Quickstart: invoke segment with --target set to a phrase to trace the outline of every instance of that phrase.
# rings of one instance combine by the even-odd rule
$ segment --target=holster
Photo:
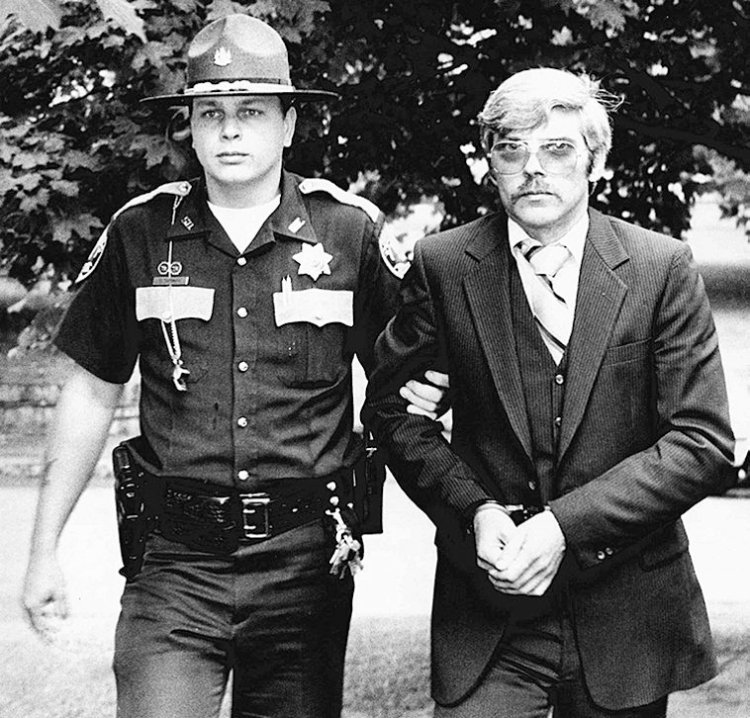
[[[383,491],[386,474],[386,464],[383,450],[377,446],[370,432],[364,427],[362,439],[364,446],[363,455],[354,467],[354,501],[355,511],[359,520],[362,534],[378,534],[383,533],[382,517],[383,513]]]
[[[127,579],[134,577],[141,570],[146,539],[150,529],[150,521],[147,509],[145,476],[135,460],[127,441],[121,443],[114,448],[112,454],[115,485],[115,497],[120,548],[123,565],[119,572]]]

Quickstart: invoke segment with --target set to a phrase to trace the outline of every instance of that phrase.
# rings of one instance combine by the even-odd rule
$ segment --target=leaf
[[[245,9],[240,3],[234,2],[231,0],[212,0],[209,7],[206,17],[207,22],[211,22],[231,14],[238,13],[245,14]]]
[[[172,4],[178,9],[185,13],[194,13],[197,9],[197,5],[196,0],[172,0]]]
[[[89,239],[93,233],[102,228],[102,223],[98,218],[89,213],[82,213],[77,215],[58,218],[53,222],[53,240],[61,243],[65,243],[71,238],[74,233],[84,239]]]
[[[137,14],[132,5],[126,0],[95,0],[105,18],[125,30],[127,34],[137,36],[144,43],[147,41],[144,22]]]
[[[50,27],[55,29],[59,28],[62,15],[62,9],[60,3],[55,0],[4,0],[0,5],[0,26],[5,25],[11,15],[20,24],[33,32],[44,32]]]
[[[52,153],[61,151],[65,146],[65,141],[58,135],[52,135],[44,140],[44,150],[48,153]]]
[[[22,169],[33,169],[46,165],[48,158],[47,154],[42,152],[18,152],[13,159],[13,166]]]
[[[29,193],[36,189],[40,184],[41,178],[38,173],[30,173],[32,174],[25,175],[16,179],[16,183],[21,186],[26,193]]]
[[[166,43],[160,42],[150,41],[139,48],[134,57],[132,63],[133,70],[139,71],[148,62],[152,67],[159,68],[163,67],[166,60],[172,57],[174,53],[172,47]]]
[[[300,34],[304,36],[310,34],[320,22],[320,18],[315,16],[330,12],[330,3],[323,0],[309,0],[301,4],[295,0],[278,0],[279,10],[280,14],[285,15],[288,11],[288,17]]]
[[[51,189],[59,193],[68,197],[77,197],[79,193],[79,188],[77,183],[67,180],[61,179],[50,182]]]
[[[81,168],[93,171],[97,169],[99,165],[98,164],[94,157],[87,153],[76,150],[70,150],[64,155],[65,166],[71,169],[77,169]]]
[[[48,204],[49,198],[49,190],[43,189],[34,194],[24,196],[20,203],[19,208],[22,212],[31,212],[40,207],[44,207]]]
[[[638,7],[630,0],[598,0],[591,4],[589,18],[592,24],[596,28],[603,28],[607,27],[617,33],[621,32],[625,27],[627,16],[633,17],[638,15]]]
[[[3,163],[8,164],[12,163],[13,157],[15,156],[16,150],[14,146],[4,143],[0,140],[0,162]]]
[[[273,2],[270,0],[257,0],[250,8],[250,14],[255,17],[261,19],[266,20],[272,17],[277,11],[277,3]],[[284,15],[284,13],[280,13],[282,16],[289,17],[288,15]]]
[[[8,171],[4,170],[0,170],[0,198],[10,191],[16,189],[18,183],[16,178]]]
[[[143,135],[136,136],[131,144],[131,149],[135,151],[141,150],[145,150],[146,154],[146,168],[150,169],[161,164],[165,158],[169,156],[170,148],[168,141],[163,136]]]
[[[607,28],[615,34],[620,32],[624,29],[628,17],[637,17],[639,13],[638,5],[632,0],[557,0],[561,8],[567,13],[571,10],[588,19],[592,26],[599,29]]]

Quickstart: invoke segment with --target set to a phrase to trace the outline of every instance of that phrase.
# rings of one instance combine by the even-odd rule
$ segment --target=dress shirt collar
[[[588,211],[585,211],[567,233],[553,243],[565,246],[570,251],[577,266],[581,265],[586,237],[588,232],[589,224],[589,218]],[[509,217],[508,220],[508,234],[511,250],[513,250],[520,243],[530,237],[521,226]]]

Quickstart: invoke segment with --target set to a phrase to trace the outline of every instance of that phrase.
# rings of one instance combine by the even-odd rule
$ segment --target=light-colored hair
[[[495,139],[503,137],[514,131],[535,129],[547,121],[552,110],[557,109],[576,113],[580,116],[582,133],[586,144],[591,154],[591,166],[603,167],[612,143],[612,133],[609,112],[620,104],[619,98],[602,89],[597,81],[585,74],[577,75],[568,71],[550,68],[538,68],[521,71],[511,76],[502,83],[490,95],[478,117],[482,147],[488,154]]]

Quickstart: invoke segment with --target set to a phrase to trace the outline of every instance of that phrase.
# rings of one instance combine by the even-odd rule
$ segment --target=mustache
[[[528,194],[536,194],[541,193],[554,194],[551,189],[544,184],[533,178],[531,181],[527,181],[513,194],[513,198],[516,199]]]

